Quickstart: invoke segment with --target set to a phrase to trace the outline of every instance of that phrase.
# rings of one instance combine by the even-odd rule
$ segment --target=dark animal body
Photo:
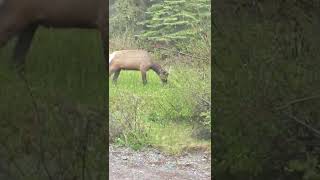
[[[13,60],[14,58],[15,63],[19,68],[24,70],[25,57],[30,47],[32,40],[37,28],[41,26],[59,28],[82,28],[99,30],[101,37],[105,60],[107,64],[107,35],[108,31],[107,26],[107,0],[0,0],[0,48],[4,46],[13,36],[18,35],[18,39],[15,46],[14,55]]]
[[[147,82],[146,76],[146,72],[150,69],[151,69],[157,73],[163,83],[167,83],[167,80],[169,73],[162,68],[159,64],[153,62],[148,52],[144,50],[123,50],[119,51],[116,51],[109,55],[109,78],[114,72],[113,81],[115,84],[119,76],[121,70],[137,70],[141,72],[143,84],[145,85]]]

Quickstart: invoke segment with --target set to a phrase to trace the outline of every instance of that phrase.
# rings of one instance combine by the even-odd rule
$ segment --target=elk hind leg
[[[109,68],[109,79],[110,77],[110,76],[116,72],[118,70],[114,68]]]
[[[18,72],[18,74],[25,84],[30,97],[31,97],[32,104],[34,111],[34,118],[33,125],[29,132],[36,132],[35,129],[40,129],[40,116],[37,103],[36,102],[35,97],[31,89],[31,87],[29,83],[24,75],[25,65],[26,56],[31,45],[32,41],[33,38],[37,28],[37,25],[29,25],[31,26],[27,26],[24,30],[22,30],[18,37],[14,50],[13,59],[15,67]],[[27,137],[26,141],[27,143],[26,148],[27,152],[28,152],[31,145],[29,142],[34,142],[37,136],[38,135],[31,133],[29,137]]]

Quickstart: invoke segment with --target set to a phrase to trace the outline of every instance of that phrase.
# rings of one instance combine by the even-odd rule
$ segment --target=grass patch
[[[155,147],[169,154],[178,154],[186,150],[210,150],[211,143],[210,139],[203,140],[194,136],[195,131],[195,127],[203,126],[200,121],[202,112],[197,109],[199,103],[197,95],[201,96],[205,93],[210,101],[210,85],[210,72],[208,67],[206,70],[176,64],[170,69],[169,82],[167,85],[163,85],[157,75],[152,71],[148,71],[147,75],[148,83],[145,87],[142,83],[140,72],[136,71],[121,71],[117,85],[112,84],[109,80],[109,97],[110,111],[115,119],[115,123],[118,123],[122,131],[116,142],[119,144],[130,146],[136,149],[147,146]],[[208,130],[210,127],[204,127]]]
[[[169,122],[166,124],[161,124],[153,122],[150,122],[148,132],[149,137],[148,138],[149,144],[164,151],[165,152],[171,154],[178,154],[185,150],[187,151],[196,149],[201,150],[210,150],[210,145],[211,145],[210,141],[200,140],[194,139],[196,138],[191,137],[193,130],[191,124],[185,123],[179,123]]]

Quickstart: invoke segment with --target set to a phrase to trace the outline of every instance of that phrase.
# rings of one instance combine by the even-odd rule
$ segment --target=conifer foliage
[[[137,22],[140,21],[141,15],[142,14],[143,14],[145,8],[145,4],[144,0],[112,0],[114,1],[109,1],[109,12],[110,22],[109,20],[110,30],[111,34],[118,33],[122,34],[123,33],[130,31],[134,31]]]
[[[210,23],[206,22],[210,20],[211,16],[210,10],[211,12],[210,0],[163,0],[159,1],[156,1],[152,6],[147,9],[145,21],[139,23],[137,24],[142,25],[144,30],[137,36],[143,39],[156,42],[165,42],[174,43],[176,42],[194,38],[198,35],[207,31],[210,31]]]

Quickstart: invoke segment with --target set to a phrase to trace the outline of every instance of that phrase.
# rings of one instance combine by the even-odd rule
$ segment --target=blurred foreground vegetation
[[[305,1],[301,0],[291,1],[278,0],[264,1],[255,1],[245,0],[240,2],[228,1],[215,1],[214,15],[215,19],[214,34],[214,60],[213,78],[214,86],[213,94],[215,101],[215,122],[213,139],[214,143],[214,168],[216,179],[249,179],[313,180],[320,179],[320,146],[319,142],[320,118],[320,106],[319,93],[320,88],[319,37],[317,32],[320,27],[319,20],[319,1]]]
[[[83,172],[88,179],[106,179],[106,123],[107,117],[105,107],[107,80],[99,34],[91,31],[81,30],[63,30],[39,29],[28,55],[25,76],[35,98],[31,98],[27,86],[12,67],[11,60],[14,39],[4,48],[0,49],[0,118],[1,122],[0,131],[0,146],[1,168],[0,179],[24,179],[28,180],[59,179],[77,179],[83,176]],[[33,107],[33,99],[36,103],[37,109]],[[39,114],[39,122],[37,117]]]

